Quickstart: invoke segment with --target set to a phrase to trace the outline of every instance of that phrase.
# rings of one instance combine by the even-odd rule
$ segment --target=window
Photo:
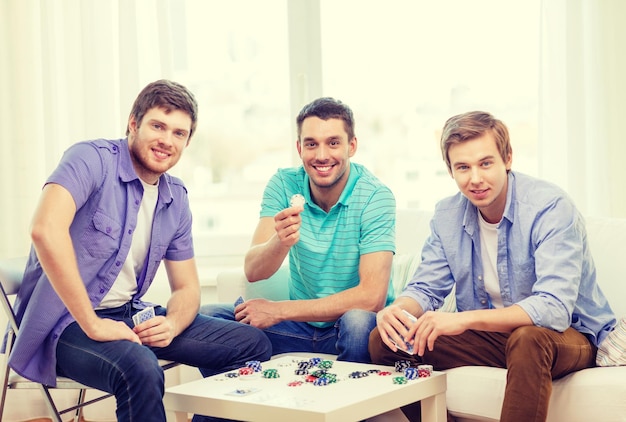
[[[509,126],[514,149],[514,168],[530,174],[537,174],[536,160],[540,0],[521,2],[493,0],[470,2],[463,0],[430,1],[398,0],[383,3],[354,0],[320,0],[320,20],[321,50],[322,94],[344,100],[355,112],[359,149],[353,160],[364,164],[393,189],[399,206],[431,210],[438,199],[458,191],[443,164],[438,145],[440,131],[447,117],[477,108],[492,112]],[[291,127],[295,118],[290,107],[288,16],[287,7],[302,7],[303,2],[269,1],[221,2],[218,9],[213,1],[189,0],[173,14],[174,36],[175,53],[176,78],[196,92],[200,105],[199,128],[180,166],[173,168],[187,183],[193,207],[196,233],[251,235],[257,221],[261,196],[266,182],[277,168],[300,164],[294,154],[296,135]],[[303,54],[315,54],[313,44]]]

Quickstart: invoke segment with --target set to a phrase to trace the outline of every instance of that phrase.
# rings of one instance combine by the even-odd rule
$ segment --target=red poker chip
[[[381,376],[387,376],[391,375],[391,372],[387,371],[382,371],[378,372],[378,375]]]

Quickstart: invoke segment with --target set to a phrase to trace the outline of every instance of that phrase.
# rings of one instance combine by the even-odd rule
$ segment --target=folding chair
[[[104,393],[95,398],[85,401],[86,389],[94,389],[64,377],[58,377],[56,387],[51,387],[32,381],[20,376],[11,370],[8,365],[8,358],[19,329],[10,297],[16,295],[20,287],[26,263],[26,257],[19,258],[0,260],[0,306],[5,313],[9,323],[8,326],[4,359],[0,368],[0,381],[2,381],[2,388],[0,396],[0,419],[2,421],[6,397],[8,389],[37,389],[41,391],[45,403],[54,422],[62,422],[62,415],[74,411],[74,421],[78,422],[82,415],[83,407],[100,401],[112,396],[112,394]],[[64,409],[58,409],[50,393],[51,389],[64,389],[79,390],[77,404]],[[160,364],[164,371],[179,365],[177,362],[173,362],[161,360]]]

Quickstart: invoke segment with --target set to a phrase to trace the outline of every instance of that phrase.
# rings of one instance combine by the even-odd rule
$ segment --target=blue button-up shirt
[[[503,217],[497,227],[497,273],[504,307],[517,304],[526,311],[535,325],[562,332],[571,326],[592,339],[597,346],[613,328],[616,320],[607,300],[596,282],[596,272],[588,242],[583,218],[565,192],[553,184],[511,171],[508,176],[507,200]],[[438,309],[456,282],[456,299],[458,311],[492,308],[484,283],[477,209],[466,197],[459,193],[438,203],[431,224],[431,233],[422,250],[422,260],[412,280],[401,295],[415,299],[425,311]]]
[[[129,252],[143,193],[143,187],[133,167],[126,139],[114,140],[97,140],[75,144],[66,151],[58,166],[45,183],[58,183],[71,193],[77,209],[70,231],[81,275],[94,308],[100,303],[115,281]],[[50,385],[55,385],[56,371],[56,344],[63,330],[74,320],[54,290],[31,248],[22,284],[16,300],[15,307],[20,329],[9,362],[11,367],[22,376]],[[145,306],[140,299],[148,289],[162,259],[185,260],[194,257],[191,230],[192,221],[186,188],[180,180],[165,173],[159,180],[159,194],[154,216],[147,266],[138,280],[138,292],[133,300],[139,308]]]

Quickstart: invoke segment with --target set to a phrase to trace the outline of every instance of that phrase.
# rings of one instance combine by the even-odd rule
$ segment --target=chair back
[[[17,294],[21,285],[27,259],[24,257],[13,258],[0,260],[0,306],[5,315],[8,320],[10,332],[9,338],[11,334],[16,335],[18,331],[18,326],[10,297]],[[12,337],[7,340],[12,341]]]

